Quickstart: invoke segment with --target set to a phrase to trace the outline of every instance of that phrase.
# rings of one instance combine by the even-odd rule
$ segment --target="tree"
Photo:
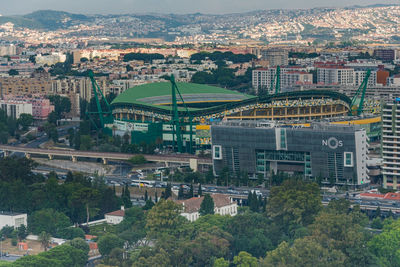
[[[399,246],[400,242],[400,221],[398,220],[394,221],[389,219],[389,223],[385,225],[382,233],[374,236],[368,243],[368,249],[377,259],[379,266],[400,266],[400,250]]]
[[[161,249],[157,251],[154,255],[150,255],[147,257],[139,257],[138,260],[133,263],[132,267],[146,267],[151,266],[164,267],[168,267],[173,266],[171,263],[169,255],[165,250],[161,248]]]
[[[181,210],[181,206],[176,204],[170,200],[160,200],[147,214],[147,219],[146,227],[151,238],[159,236],[163,234],[176,235],[181,229],[181,228],[186,222],[185,218],[180,216]]]
[[[200,208],[199,212],[201,216],[203,216],[209,214],[214,214],[214,202],[212,198],[209,194],[206,194],[200,206]]]
[[[213,267],[229,267],[229,261],[228,261],[223,258],[219,258],[215,260],[214,263]]]
[[[31,126],[33,122],[33,116],[31,114],[23,113],[23,115],[22,113],[17,121],[21,126],[22,126],[23,130],[27,130],[29,126]]]
[[[79,150],[87,151],[91,149],[93,145],[92,137],[89,135],[80,135],[80,139],[79,144],[80,142]]]
[[[39,240],[41,244],[45,251],[47,251],[48,246],[49,247],[51,239],[51,237],[50,233],[47,233],[43,231],[44,232],[41,232],[39,236]]]
[[[164,199],[166,199],[166,200],[170,197],[172,196],[171,185],[172,184],[168,183],[166,188],[164,192]]]
[[[19,241],[21,241],[26,238],[27,234],[28,236],[27,230],[24,224],[23,224],[19,226],[17,230],[17,234]]]
[[[190,198],[194,197],[194,193],[193,184],[191,184],[189,193],[188,197]]]
[[[80,250],[81,250],[87,254],[89,253],[90,249],[88,244],[84,239],[80,238],[75,238],[71,240],[67,243],[67,244]]]
[[[238,256],[235,256],[234,259],[233,263],[238,267],[258,267],[258,260],[250,254],[246,252],[243,251],[239,253]]]
[[[14,69],[10,69],[8,72],[8,73],[10,76],[14,76],[19,75],[19,72],[18,71]]]
[[[199,184],[198,192],[198,196],[202,196],[203,195],[202,190],[202,186],[203,185]]]
[[[137,207],[133,207],[125,210],[125,215],[123,221],[119,224],[116,227],[119,237],[129,242],[129,244],[133,245],[140,240],[142,240],[146,235],[146,224],[145,213],[141,208]]]
[[[123,246],[123,240],[114,234],[107,234],[102,236],[101,236],[98,241],[98,246],[100,254],[104,256],[108,256],[113,249],[116,248],[122,248]]]
[[[229,255],[229,249],[230,241],[232,238],[229,233],[227,233],[216,227],[212,227],[205,232],[199,232],[196,237],[192,241],[187,243],[188,253],[193,260],[192,264],[199,267],[204,266],[211,266],[215,258],[226,257]]]
[[[295,267],[299,266],[308,267],[329,267],[344,266],[344,262],[345,256],[340,251],[333,249],[330,250],[322,247],[319,243],[309,238],[295,239],[293,246],[290,246],[287,242],[283,241],[275,250],[268,252],[265,258],[261,263],[260,266],[265,267]]]
[[[183,188],[184,187],[180,186],[178,192],[178,198],[179,200],[184,199],[184,193]]]
[[[43,127],[45,133],[47,134],[48,138],[52,140],[56,143],[58,140],[58,133],[57,129],[55,125],[50,123],[46,123]]]
[[[264,256],[266,251],[272,250],[274,248],[274,244],[279,243],[281,233],[273,226],[268,218],[261,213],[246,212],[245,213],[237,215],[231,218],[224,228],[228,232],[233,236],[232,246],[232,254],[237,255],[240,251],[245,251],[258,258]]]
[[[31,214],[28,218],[28,227],[30,232],[37,235],[43,232],[48,233],[53,236],[59,236],[59,235],[63,229],[67,228],[72,225],[71,221],[64,213],[58,212],[53,209],[42,209]]]
[[[314,183],[309,183],[299,180],[291,179],[283,182],[281,186],[272,187],[267,207],[267,213],[277,225],[281,226],[284,231],[287,231],[297,225],[306,226],[313,222],[315,216],[322,208],[321,198],[318,185]]]
[[[327,212],[321,212],[315,219],[314,223],[309,226],[311,232],[312,238],[324,247],[324,248],[329,249],[333,248],[342,252],[345,256],[345,266],[368,266],[374,262],[368,250],[366,250],[368,240],[368,236],[364,229],[363,221],[359,219],[358,213],[355,217],[352,213],[347,214]]]
[[[99,198],[99,191],[95,189],[87,187],[83,187],[72,194],[71,198],[75,205],[79,205],[83,204],[85,206],[86,212],[86,224],[88,224],[90,217],[96,215],[98,211],[98,209],[94,207]]]
[[[373,219],[371,224],[371,228],[377,229],[381,229],[383,228],[383,224],[381,219],[377,217],[378,218],[375,218]]]
[[[146,158],[142,155],[136,155],[132,157],[128,161],[134,165],[141,165],[146,163],[147,162]]]

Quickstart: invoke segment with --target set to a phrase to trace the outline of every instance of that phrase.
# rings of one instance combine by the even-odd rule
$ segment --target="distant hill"
[[[14,23],[15,27],[21,27],[33,29],[52,30],[67,28],[74,25],[90,21],[94,19],[85,15],[68,13],[68,12],[48,10],[41,10],[26,15],[10,16],[4,16],[0,17],[0,24],[8,22]]]

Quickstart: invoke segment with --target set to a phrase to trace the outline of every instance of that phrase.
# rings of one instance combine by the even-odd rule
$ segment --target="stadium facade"
[[[310,121],[325,120],[331,123],[354,124],[363,125],[371,139],[376,139],[380,130],[380,117],[371,119],[348,117],[351,101],[349,97],[333,91],[315,90],[288,92],[258,97],[207,85],[187,83],[177,83],[181,95],[185,102],[178,100],[178,111],[181,122],[182,139],[186,148],[191,141],[192,146],[197,151],[211,148],[211,142],[210,125],[214,122],[235,120],[268,120],[284,122],[288,124],[308,126]],[[167,82],[161,82],[142,85],[131,88],[118,96],[111,104],[115,124],[109,126],[114,134],[121,135],[128,134],[131,138],[131,142],[136,144],[154,142],[161,143],[165,146],[174,145],[174,139],[172,121],[172,115],[171,84]]]
[[[251,178],[260,174],[267,178],[272,174],[285,173],[300,176],[313,180],[321,179],[323,183],[331,183],[343,185],[365,186],[370,182],[367,172],[367,158],[368,148],[366,131],[355,125],[333,125],[325,123],[313,123],[309,128],[289,127],[275,124],[274,122],[232,121],[216,124],[211,126],[213,161],[214,174],[219,175],[223,169],[227,167],[231,173],[247,172]]]

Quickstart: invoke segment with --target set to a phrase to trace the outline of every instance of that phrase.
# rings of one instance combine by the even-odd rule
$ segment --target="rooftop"
[[[125,211],[123,210],[116,210],[118,211],[109,212],[111,213],[107,213],[104,215],[115,216],[124,217],[125,213]]]
[[[5,211],[0,211],[0,216],[12,216],[23,215],[24,213],[11,212]]]
[[[159,108],[170,109],[171,102],[171,84],[168,82],[156,82],[133,87],[127,90],[115,98],[112,104],[135,104],[158,107]],[[225,89],[218,87],[201,84],[185,83],[178,82],[177,85],[180,92],[186,104],[187,103],[199,103],[204,102],[208,103],[213,102],[226,102],[239,101],[255,97],[253,96],[247,95],[234,91]],[[177,94],[177,100],[180,104],[180,98]],[[197,108],[188,108],[192,110],[197,110]],[[180,109],[184,109],[181,106]]]
[[[185,200],[179,200],[175,203],[182,204],[184,208],[184,212],[189,213],[191,213],[199,211],[202,202],[204,198],[204,196],[200,197],[195,197]],[[211,196],[214,202],[214,207],[219,208],[229,205],[232,203],[230,197],[226,195],[220,194],[211,194]]]

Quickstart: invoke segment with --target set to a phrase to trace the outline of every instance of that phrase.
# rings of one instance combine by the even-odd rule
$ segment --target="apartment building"
[[[1,100],[0,100],[0,109],[5,110],[7,114],[7,116],[15,119],[19,119],[21,114],[28,114],[32,115],[32,104],[24,101]]]
[[[56,80],[53,80],[51,86],[51,92],[57,94],[63,94],[67,95],[74,94],[79,94],[80,98],[89,102],[93,95],[93,89],[92,84],[90,79],[86,77],[82,77],[80,78],[68,78]],[[102,78],[97,80],[97,82],[102,91],[103,95],[106,95],[108,92],[108,87],[106,79]]]
[[[42,94],[43,95],[51,93],[51,80],[47,79],[37,78],[13,77],[0,77],[0,95],[2,96],[11,94],[14,95],[38,94]]]
[[[288,65],[288,51],[276,48],[272,48],[272,49],[261,50],[260,55],[261,53],[261,59],[266,60],[268,61],[270,66],[284,66]]]
[[[381,144],[382,148],[383,166],[382,164],[383,182],[383,187],[390,189],[398,189],[400,180],[400,98],[396,98],[395,101],[387,103],[383,108],[382,113],[382,140]]]
[[[280,80],[281,88],[287,88],[292,86],[296,84],[312,84],[313,79],[312,74],[308,73],[305,68],[292,68],[286,67],[288,68],[280,68]],[[272,67],[264,68],[253,70],[252,75],[252,85],[257,94],[261,90],[265,90],[270,89],[271,85],[275,78],[276,74],[276,68]]]

